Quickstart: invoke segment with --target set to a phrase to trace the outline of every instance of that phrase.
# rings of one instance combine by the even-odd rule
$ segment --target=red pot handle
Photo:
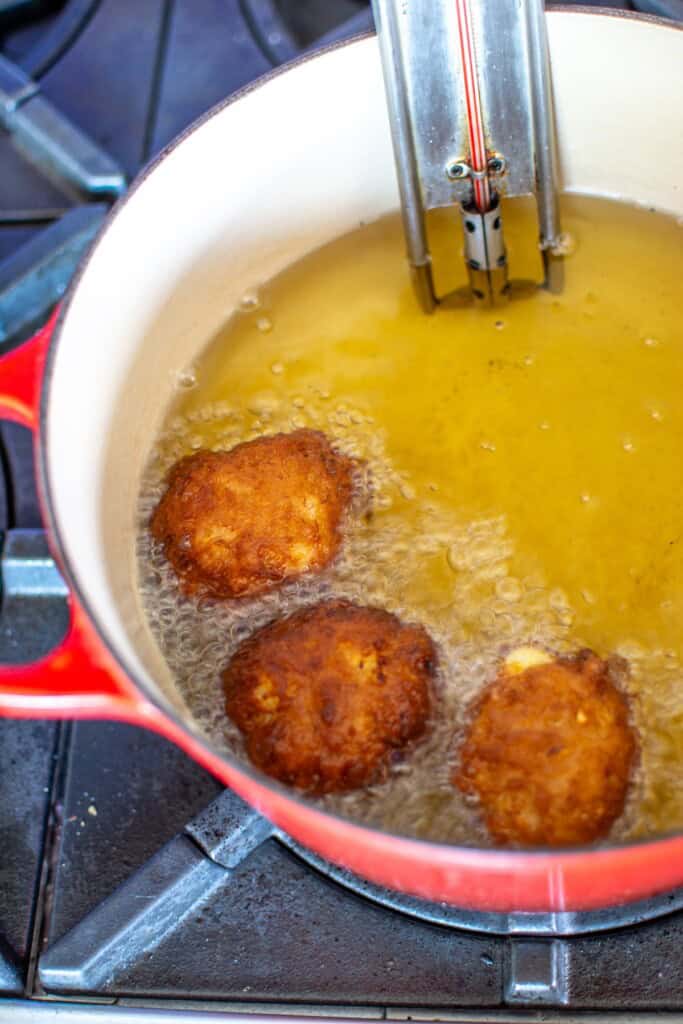
[[[15,348],[0,358],[0,418],[7,419],[27,427],[35,433],[38,428],[39,406],[41,383],[46,358],[51,336],[56,322],[57,310],[42,329],[29,340]]]
[[[22,717],[107,717],[139,722],[155,715],[156,709],[145,701],[103,645],[87,616],[74,597],[69,595],[70,623],[64,640],[48,655],[30,665],[0,666],[0,714]],[[39,408],[42,375],[57,312],[32,339],[0,358],[0,418],[6,418],[30,428],[38,440]]]

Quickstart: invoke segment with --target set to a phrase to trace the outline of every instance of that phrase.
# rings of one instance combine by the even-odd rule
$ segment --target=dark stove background
[[[450,1010],[520,1008],[683,1009],[683,914],[676,913],[637,927],[569,940],[510,939],[445,928],[379,907],[317,872],[182,753],[152,734],[110,723],[0,722],[0,999],[0,1018],[9,1020],[17,1007],[11,997],[104,999],[123,1006],[189,1000],[196,1009],[207,999],[240,1009],[297,1007],[305,1012],[382,1018],[441,1017]],[[42,97],[102,151],[108,167],[128,179],[182,128],[218,100],[302,49],[369,27],[368,4],[354,0],[0,0],[0,51],[40,86]],[[48,178],[17,152],[10,135],[0,132],[0,352],[28,336],[57,301],[117,190],[86,194]],[[30,437],[17,426],[0,422],[0,583],[0,662],[28,661],[57,641],[67,624],[63,587],[47,556],[32,479]],[[683,16],[683,0],[643,0],[639,8]]]

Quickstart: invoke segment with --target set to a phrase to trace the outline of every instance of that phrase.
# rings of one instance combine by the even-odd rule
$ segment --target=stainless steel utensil
[[[465,262],[468,270],[470,295],[475,301],[493,305],[506,300],[510,292],[502,219],[504,197],[533,194],[536,198],[544,285],[559,292],[562,281],[561,242],[551,82],[543,0],[372,0],[379,37],[409,260],[416,291],[424,310],[433,311],[437,302],[425,216],[426,210],[459,204],[462,214]]]

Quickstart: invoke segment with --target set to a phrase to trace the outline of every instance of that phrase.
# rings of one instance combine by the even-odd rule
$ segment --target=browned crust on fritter
[[[628,702],[611,677],[608,663],[587,650],[572,658],[563,658],[513,674],[502,671],[475,706],[453,781],[461,790],[478,798],[488,831],[499,844],[558,847],[590,843],[606,835],[623,809],[636,752],[636,742],[629,720]]]
[[[248,756],[264,773],[315,795],[352,789],[380,780],[386,773],[394,752],[401,751],[424,735],[430,712],[436,652],[429,636],[421,626],[407,625],[385,610],[357,606],[346,601],[332,600],[305,609],[261,629],[238,648],[222,676],[228,714],[244,735]]]
[[[228,451],[199,451],[176,462],[169,475],[167,488],[152,517],[151,530],[179,578],[185,593],[227,598],[253,596],[275,588],[284,581],[328,566],[340,548],[342,519],[352,497],[354,462],[334,450],[322,432],[304,429],[245,442]]]

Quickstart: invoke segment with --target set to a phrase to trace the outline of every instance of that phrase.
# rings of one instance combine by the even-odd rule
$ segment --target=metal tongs
[[[555,139],[545,14],[542,0],[372,0],[379,38],[410,266],[417,295],[425,311],[432,312],[440,300],[436,294],[425,218],[426,210],[459,204],[462,216],[465,260],[469,277],[469,296],[476,303],[496,306],[510,296],[501,204],[503,196],[536,195],[544,285],[554,292],[562,289],[561,238],[558,207]]]

